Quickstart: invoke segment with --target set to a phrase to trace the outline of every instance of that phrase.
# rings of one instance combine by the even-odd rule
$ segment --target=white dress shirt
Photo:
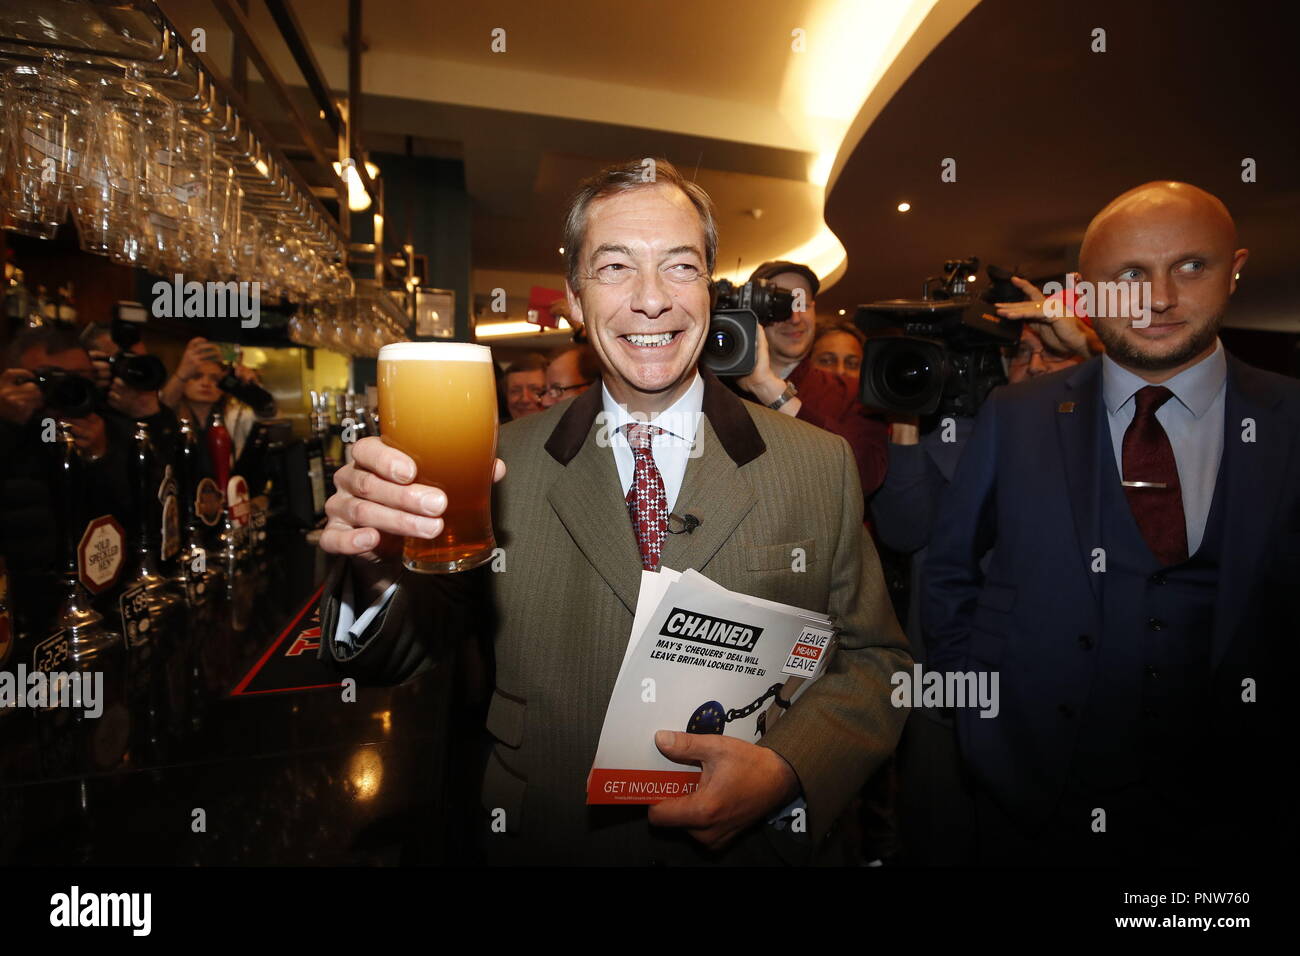
[[[617,404],[602,381],[603,416],[601,421],[613,452],[624,496],[629,492],[634,475],[635,457],[621,426],[636,421],[662,428],[666,434],[653,436],[651,454],[662,478],[669,511],[673,510],[682,485],[687,464],[694,448],[702,413],[704,384],[698,370],[688,390],[668,409],[648,419],[630,414],[625,406]]]

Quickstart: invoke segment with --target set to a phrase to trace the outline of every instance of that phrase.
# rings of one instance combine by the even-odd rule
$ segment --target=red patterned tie
[[[1174,395],[1169,389],[1159,386],[1146,386],[1136,393],[1134,418],[1125,433],[1122,444],[1124,490],[1142,536],[1162,565],[1172,565],[1186,560],[1188,547],[1181,491],[1173,450],[1167,434],[1156,417],[1156,411]]]
[[[642,558],[643,569],[653,571],[658,570],[663,540],[667,531],[669,514],[663,482],[651,452],[653,436],[664,433],[658,427],[638,423],[629,423],[622,426],[634,454],[635,466],[633,478],[626,499]]]

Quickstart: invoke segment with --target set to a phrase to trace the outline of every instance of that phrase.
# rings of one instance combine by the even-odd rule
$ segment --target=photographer
[[[925,649],[919,621],[920,566],[929,540],[939,497],[952,479],[965,442],[973,428],[972,408],[978,408],[978,401],[963,412],[958,405],[941,406],[935,414],[919,418],[914,415],[890,415],[887,475],[870,505],[880,541],[893,551],[914,556],[907,629],[920,658]],[[980,297],[989,302],[1001,318],[1022,322],[1017,340],[1001,347],[1001,363],[1007,385],[1013,385],[1075,365],[1102,351],[1100,340],[1072,301],[1059,301],[1060,309],[1044,308],[1050,300],[1031,281],[990,266],[991,287]],[[1024,297],[1021,301],[991,301],[1018,293]],[[967,271],[963,266],[955,271],[960,276]]]
[[[763,326],[764,335],[757,337],[757,362],[754,372],[735,381],[738,386],[759,402],[845,438],[853,451],[864,493],[869,497],[883,482],[887,465],[886,430],[882,422],[869,416],[857,397],[857,382],[817,368],[811,360],[816,322],[814,302],[820,283],[814,272],[806,265],[773,260],[758,267],[748,280],[767,279],[778,287],[801,295],[805,309],[793,311],[789,320]]]
[[[88,521],[103,514],[114,514],[126,529],[134,527],[130,470],[130,434],[107,407],[105,395],[96,388],[93,363],[73,332],[53,325],[23,332],[10,346],[4,373],[0,373],[0,548],[13,579],[12,591],[22,626],[41,629],[48,624],[58,598],[57,579],[64,555],[59,534],[77,535]],[[49,419],[67,422],[83,464],[81,486],[65,501],[58,479],[59,442],[50,440]],[[75,400],[75,407],[61,406],[65,400]]]
[[[888,473],[870,505],[879,541],[891,550],[911,557],[911,582],[905,627],[917,661],[927,661],[927,641],[921,625],[920,603],[923,586],[922,569],[941,497],[950,484],[975,421],[969,416],[928,417],[924,424],[915,416],[898,416],[890,427]],[[910,716],[899,749],[900,780],[899,815],[904,844],[904,860],[911,865],[944,865],[968,863],[972,858],[973,803],[961,773],[952,721],[936,710],[920,710]],[[1028,297],[1024,302],[996,304],[1002,317],[1025,320],[1019,341],[1002,351],[1009,386],[1083,362],[1096,335],[1067,308],[1058,320],[1044,316],[1042,291],[1017,275],[1009,280]]]
[[[128,348],[122,349],[113,341],[111,329],[91,322],[79,336],[92,362],[96,383],[106,394],[109,406],[121,414],[134,419],[145,419],[159,414],[162,410],[157,389],[133,388],[119,377],[115,377],[111,366],[113,356],[122,353],[140,356],[148,354],[142,342],[136,341]]]
[[[1104,347],[1089,321],[1077,307],[1072,296],[1067,300],[1062,292],[1050,298],[1061,300],[1060,316],[1056,316],[1046,307],[1049,298],[1031,282],[1019,276],[1011,276],[1010,281],[1027,299],[1016,302],[998,302],[995,307],[998,315],[1004,318],[1022,320],[1028,323],[1025,327],[1026,331],[1031,331],[1049,353],[1059,358],[1074,356],[1080,361],[1102,354]]]
[[[188,418],[201,435],[207,432],[214,409],[219,413],[231,440],[234,460],[238,460],[257,419],[272,418],[278,413],[274,399],[261,388],[255,371],[241,364],[224,365],[219,346],[201,337],[189,340],[177,370],[160,391],[159,398],[180,417]],[[241,399],[241,395],[254,401],[256,408]],[[200,449],[205,449],[206,442],[200,441]],[[201,458],[207,453],[200,451]]]
[[[107,408],[122,420],[114,422],[117,431],[131,435],[130,421],[139,421],[147,426],[157,454],[164,461],[170,462],[179,424],[174,413],[161,402],[157,387],[133,387],[123,375],[125,362],[136,362],[148,353],[136,330],[126,337],[127,345],[120,345],[111,329],[92,322],[83,329],[79,339],[91,359],[96,383],[105,396]],[[150,369],[136,375],[149,378],[146,384],[161,383],[166,369],[155,359],[147,359],[158,367],[156,374]],[[134,328],[131,323],[122,323],[115,328]]]

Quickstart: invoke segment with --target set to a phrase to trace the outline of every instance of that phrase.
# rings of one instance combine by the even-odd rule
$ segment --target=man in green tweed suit
[[[359,678],[398,683],[440,659],[458,631],[487,620],[494,636],[495,686],[486,725],[494,740],[482,785],[484,850],[492,862],[609,864],[814,862],[832,857],[834,824],[867,778],[893,751],[907,713],[890,706],[890,675],[912,666],[905,639],[893,616],[875,551],[863,527],[863,498],[854,459],[846,441],[776,410],[740,400],[698,363],[709,326],[717,234],[710,200],[664,160],[612,166],[585,183],[571,202],[565,234],[570,312],[584,323],[603,368],[603,386],[501,428],[493,524],[507,560],[504,572],[482,567],[459,575],[417,575],[400,568],[401,535],[437,536],[447,499],[440,490],[415,483],[412,460],[374,438],[357,443],[353,464],[339,470],[321,546],[339,556],[322,600],[322,659]],[[839,629],[838,648],[824,674],[758,743],[667,728],[655,741],[668,758],[703,767],[697,792],[646,806],[586,806],[585,783],[631,627],[643,567],[698,570],[729,589],[830,614]],[[665,534],[668,513],[699,519],[692,532]],[[772,405],[789,405],[789,391]]]

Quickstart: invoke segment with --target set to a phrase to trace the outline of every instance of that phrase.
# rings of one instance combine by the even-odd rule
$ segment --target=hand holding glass
[[[406,536],[403,549],[403,564],[409,570],[424,573],[446,573],[467,570],[489,560],[495,547],[490,508],[498,426],[495,381],[489,348],[465,343],[400,343],[382,347],[378,359],[379,412],[381,440],[409,456],[416,463],[416,482],[441,488],[447,499],[443,532],[433,540]]]

